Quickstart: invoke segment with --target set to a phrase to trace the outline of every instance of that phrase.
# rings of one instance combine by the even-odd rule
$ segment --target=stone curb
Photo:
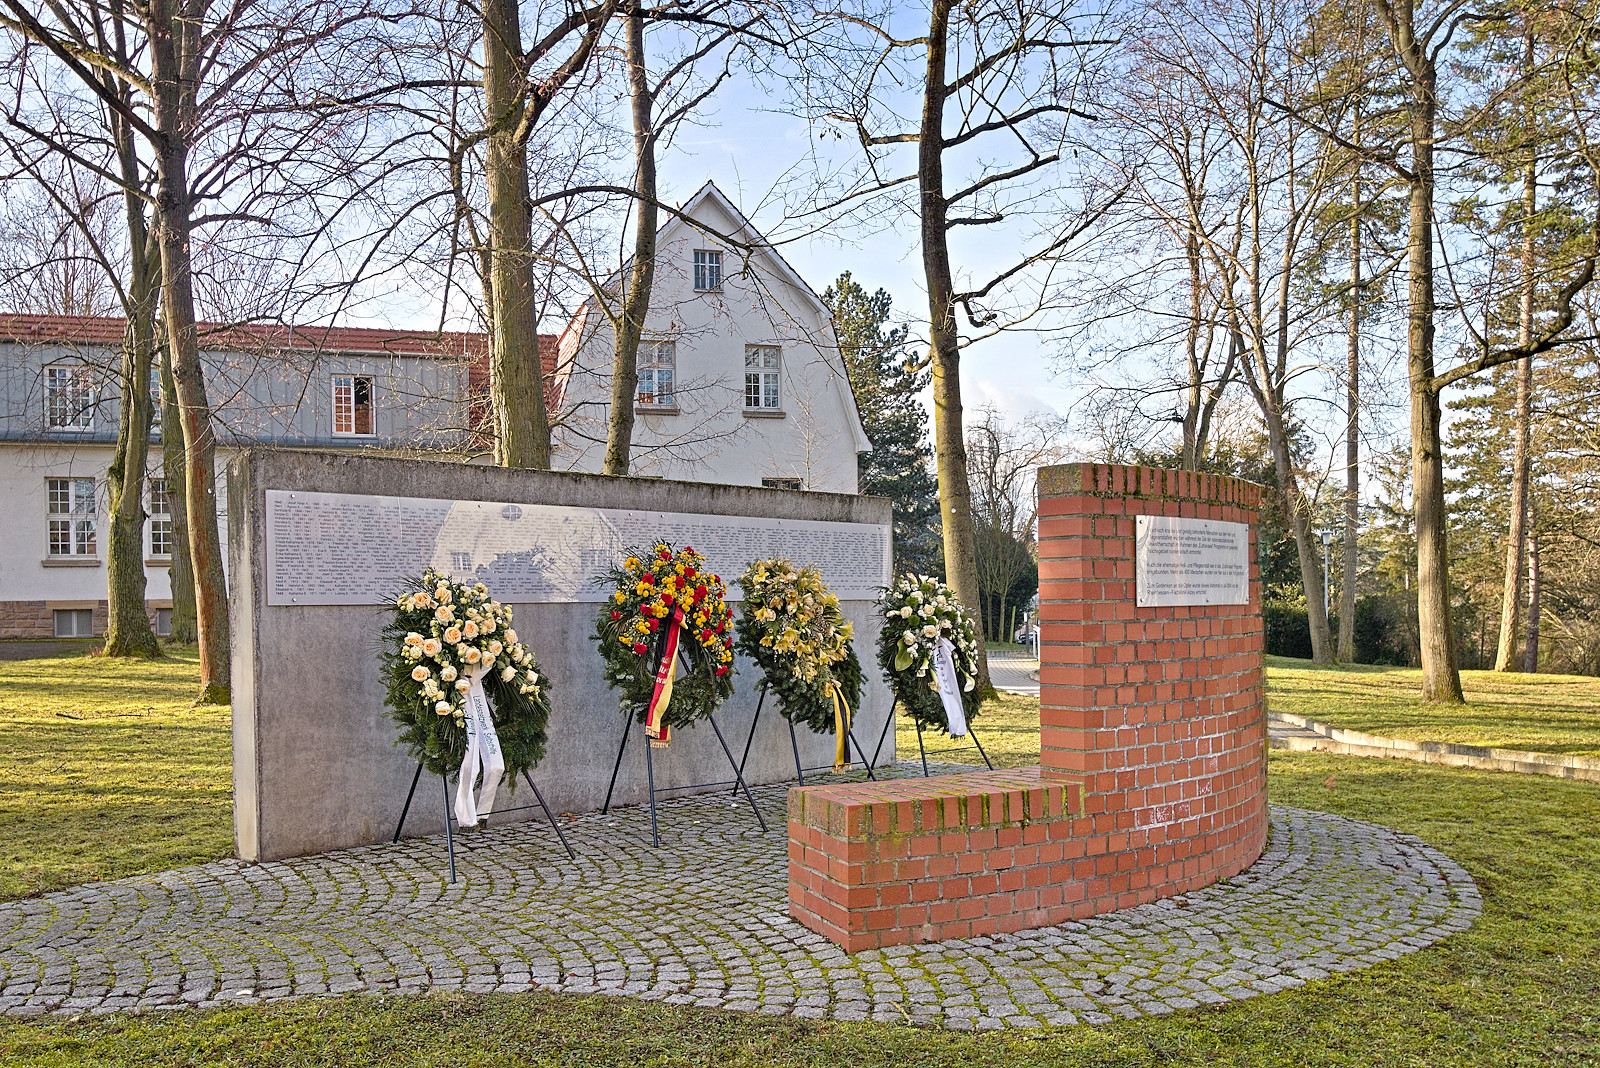
[[[1440,742],[1403,740],[1339,728],[1295,714],[1270,712],[1268,721],[1311,732],[1319,737],[1272,737],[1271,748],[1295,751],[1316,751],[1350,755],[1383,757],[1484,770],[1546,775],[1573,780],[1600,782],[1600,759]]]

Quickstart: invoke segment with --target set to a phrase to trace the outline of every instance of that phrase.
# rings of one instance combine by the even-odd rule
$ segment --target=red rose
[[[619,620],[624,617],[622,612],[613,610],[610,614],[611,620]]]
[[[716,633],[721,634],[725,630],[726,624],[726,620],[722,620],[717,623],[717,625],[715,629]]]
[[[683,550],[684,555],[692,555],[694,551],[691,546],[686,545]]]
[[[635,643],[633,647],[634,654],[641,656],[646,654],[648,650],[647,646],[642,643]]]
[[[706,586],[702,584],[695,587],[695,594],[697,599],[704,599],[708,593]]]
[[[674,595],[670,593],[663,593],[661,597],[662,602],[664,605],[671,606],[674,601]]]
[[[725,676],[729,670],[728,666],[722,665],[717,668],[716,671],[717,676]]]
[[[659,628],[660,621],[657,619],[652,619],[647,622],[648,627],[651,632],[656,632]]]
[[[652,584],[655,580],[653,573],[647,572],[641,576],[641,582],[648,584]]]
[[[686,577],[692,578],[696,576],[697,572],[695,568],[691,566],[686,569],[685,574]]]
[[[671,552],[663,551],[659,553],[659,559],[663,561],[669,561],[672,559]]]

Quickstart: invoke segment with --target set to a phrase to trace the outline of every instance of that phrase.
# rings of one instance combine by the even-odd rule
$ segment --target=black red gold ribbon
[[[681,609],[675,607],[667,623],[666,632],[662,638],[661,653],[656,672],[654,688],[646,716],[646,734],[652,746],[664,748],[670,744],[670,726],[664,722],[667,709],[671,699],[682,629],[686,619]]]

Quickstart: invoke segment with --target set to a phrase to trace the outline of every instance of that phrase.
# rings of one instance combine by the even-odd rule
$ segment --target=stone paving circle
[[[983,1029],[1104,1022],[1254,997],[1411,953],[1470,926],[1482,908],[1477,886],[1456,863],[1417,839],[1373,824],[1315,812],[1273,806],[1269,849],[1252,868],[1232,879],[1186,896],[1062,926],[849,955],[787,917],[785,783],[755,789],[772,830],[761,835],[747,805],[720,793],[663,804],[661,849],[650,849],[646,807],[580,816],[563,824],[581,859],[570,862],[547,826],[533,821],[457,837],[461,881],[448,884],[443,836],[259,865],[223,861],[0,904],[0,1011],[17,1014],[101,1012],[260,1002],[329,993],[549,990],[607,994],[801,1017],[884,1021]]]

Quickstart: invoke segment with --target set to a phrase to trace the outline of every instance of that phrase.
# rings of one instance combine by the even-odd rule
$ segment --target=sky
[[[685,199],[710,179],[766,234],[777,234],[785,229],[781,206],[771,194],[775,184],[811,150],[804,120],[772,111],[758,86],[731,82],[717,94],[698,127],[683,127],[659,163],[663,199],[676,203]],[[891,293],[897,323],[902,315],[914,322],[927,319],[927,308],[918,241],[902,227],[900,232],[862,236],[840,228],[779,245],[782,255],[819,294],[846,269],[870,292],[880,287]],[[961,386],[964,406],[969,410],[990,404],[1014,418],[1033,412],[1066,415],[1075,395],[1050,369],[1048,347],[1032,334],[988,338],[964,351]],[[913,337],[922,333],[913,325]]]

